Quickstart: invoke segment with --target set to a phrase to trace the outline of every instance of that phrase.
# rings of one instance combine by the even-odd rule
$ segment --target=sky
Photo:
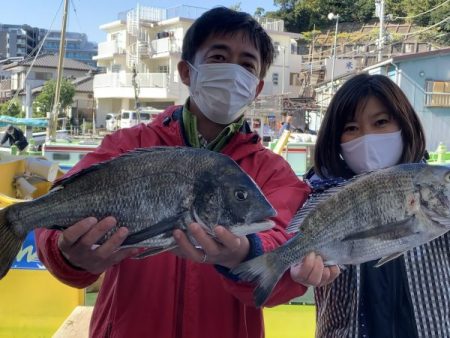
[[[242,10],[247,12],[253,14],[257,7],[261,7],[268,11],[272,11],[277,9],[273,4],[273,0],[233,0],[221,1],[211,0],[207,1],[203,0],[160,0],[156,1],[150,0],[142,0],[138,2],[135,0],[69,0],[69,15],[67,31],[74,32],[87,33],[89,41],[98,42],[106,41],[106,33],[99,29],[100,25],[116,20],[119,13],[136,7],[137,3],[142,6],[150,7],[167,8],[175,7],[181,5],[188,5],[196,7],[209,8],[221,5],[228,7],[240,3]],[[34,27],[55,30],[61,30],[63,6],[63,0],[6,0],[1,3],[0,18],[0,24],[27,24]]]

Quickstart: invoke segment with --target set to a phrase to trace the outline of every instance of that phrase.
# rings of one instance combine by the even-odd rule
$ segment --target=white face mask
[[[368,134],[345,143],[341,143],[341,148],[342,156],[346,163],[353,172],[357,174],[373,170],[384,168],[398,164],[403,152],[403,142],[400,130],[396,132],[377,134]]]
[[[241,116],[255,98],[257,86],[260,80],[244,68],[237,64],[229,63],[202,64],[195,67],[188,63],[193,71],[190,78],[190,96],[203,114],[210,120],[216,123],[223,124],[229,124]]]

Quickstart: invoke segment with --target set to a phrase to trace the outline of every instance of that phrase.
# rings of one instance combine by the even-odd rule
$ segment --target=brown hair
[[[358,106],[370,97],[376,97],[388,110],[401,129],[404,147],[400,163],[418,162],[423,158],[425,151],[425,139],[423,127],[414,109],[401,89],[387,77],[382,75],[371,75],[363,73],[355,76],[345,82],[332,98],[320,127],[315,149],[315,163],[314,170],[321,177],[348,177],[353,176],[341,156],[340,140],[345,124],[355,116]]]

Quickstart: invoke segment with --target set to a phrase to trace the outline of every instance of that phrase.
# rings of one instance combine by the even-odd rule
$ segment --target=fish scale
[[[358,176],[311,198],[307,202],[295,215],[288,229],[298,233],[286,243],[273,251],[241,264],[231,271],[243,280],[257,283],[254,295],[256,306],[262,306],[275,285],[288,268],[299,261],[312,250],[321,256],[326,265],[354,265],[377,259],[379,266],[413,248],[428,242],[450,230],[450,168],[441,166],[432,166],[425,164],[403,164]]]

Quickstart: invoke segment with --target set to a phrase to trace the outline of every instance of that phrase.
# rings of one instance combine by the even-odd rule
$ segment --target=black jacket
[[[13,135],[6,132],[5,133],[0,143],[2,146],[8,140],[10,145],[16,145],[19,150],[21,151],[27,147],[28,143],[28,142],[22,131],[19,129],[14,127]]]

